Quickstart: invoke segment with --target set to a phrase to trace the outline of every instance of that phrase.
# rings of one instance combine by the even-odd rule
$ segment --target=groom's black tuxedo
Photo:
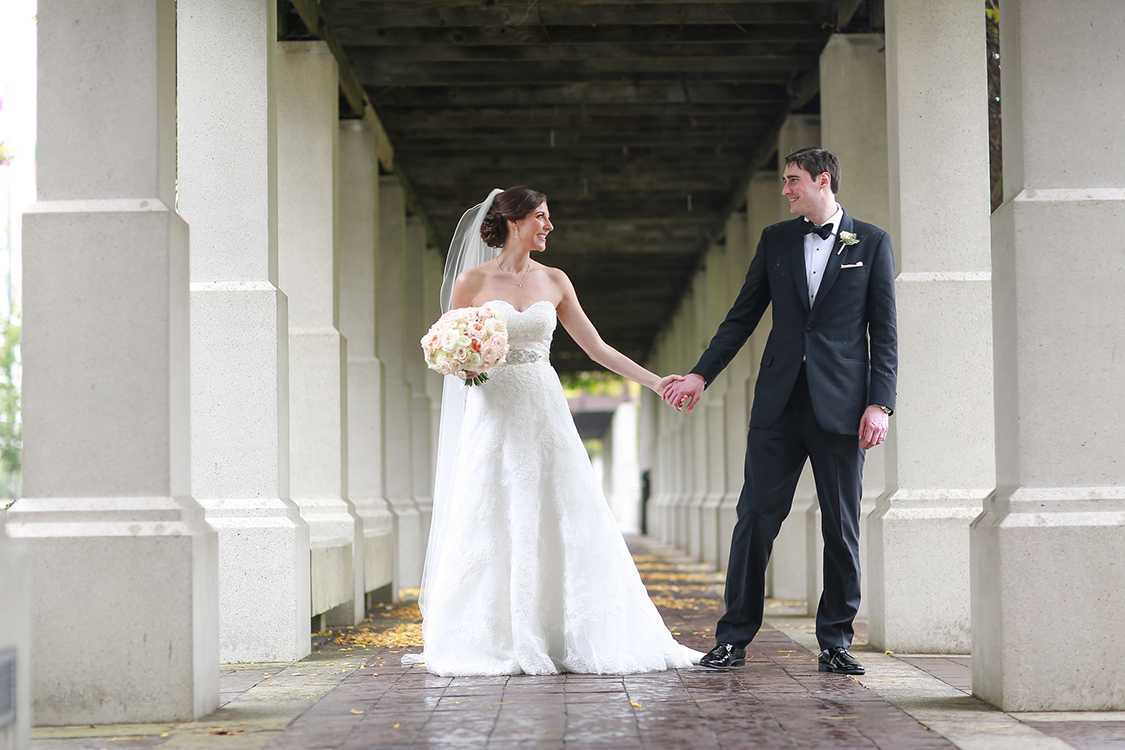
[[[876,226],[855,220],[845,212],[814,305],[810,308],[805,269],[803,217],[769,226],[763,232],[740,294],[693,371],[702,376],[708,385],[732,359],[756,327],[768,305],[773,304],[773,326],[762,357],[751,414],[750,427],[769,427],[778,419],[788,399],[805,357],[811,402],[818,421],[827,432],[857,435],[862,411],[871,403],[895,408],[897,349],[893,258],[889,236]],[[841,242],[839,232],[851,232],[860,240],[850,247]]]
[[[742,347],[772,302],[773,325],[761,359],[750,420],[745,483],[740,500],[728,571],[725,613],[715,634],[718,641],[744,646],[761,626],[765,569],[778,529],[790,509],[795,488],[806,458],[811,458],[823,520],[825,586],[818,613],[817,632],[822,648],[851,645],[853,619],[859,603],[859,510],[863,456],[858,435],[862,414],[869,405],[895,406],[897,346],[893,256],[889,236],[876,226],[853,220],[845,211],[814,302],[810,307],[805,267],[803,217],[765,228],[736,301],[692,372],[701,375],[708,386]],[[847,246],[839,233],[853,233],[859,241]]]

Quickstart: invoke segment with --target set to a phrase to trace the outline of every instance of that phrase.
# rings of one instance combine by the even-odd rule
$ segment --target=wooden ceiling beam
[[[513,123],[510,117],[506,124],[495,119],[483,122],[475,119],[467,126],[465,117],[459,118],[466,137],[499,137],[532,131],[546,134],[548,143],[550,130],[556,130],[556,140],[559,133],[581,131],[589,136],[619,132],[625,130],[644,132],[675,130],[686,133],[746,133],[748,129],[766,128],[771,123],[761,112],[750,115],[697,118],[663,116],[639,117],[583,118],[577,116],[549,118],[533,121],[520,119]],[[417,137],[443,137],[455,140],[459,137],[451,128],[457,125],[419,118],[406,125],[405,137],[395,138],[404,142]]]
[[[622,104],[533,107],[478,107],[468,111],[460,107],[445,109],[402,107],[380,107],[380,117],[387,127],[398,128],[404,133],[417,130],[450,130],[470,125],[476,127],[538,127],[549,128],[584,127],[630,127],[635,123],[678,123],[685,128],[730,122],[752,122],[762,118],[772,123],[775,113],[764,111],[760,104],[727,103],[702,105],[676,104]]]
[[[544,173],[537,175],[534,186],[551,196],[561,190],[596,198],[609,193],[644,194],[650,191],[663,189],[674,192],[709,190],[718,185],[728,186],[741,174],[741,170],[719,168],[713,173],[685,168],[679,169],[664,169],[642,173],[630,171],[613,173],[576,170],[569,170],[566,174]],[[453,185],[458,191],[485,186],[489,189],[495,186],[495,180],[486,175],[482,177],[479,169],[444,169],[437,167],[422,169],[415,167],[410,170],[409,176],[416,189],[424,194]]]
[[[702,58],[720,58],[745,60],[795,56],[816,56],[816,46],[808,43],[807,32],[798,39],[786,40],[763,34],[761,40],[718,43],[609,43],[510,45],[456,45],[447,43],[422,45],[350,46],[350,55],[355,60],[368,60],[382,63],[397,62],[440,62],[566,60],[642,60],[646,62]]]
[[[556,130],[553,147],[559,152],[559,159],[565,159],[567,150],[575,147],[603,152],[631,148],[681,149],[688,148],[712,148],[721,153],[740,153],[748,151],[750,145],[745,142],[744,131],[730,128],[709,132],[678,132],[674,130],[590,133],[579,129]],[[517,130],[512,132],[475,136],[466,134],[458,137],[421,135],[406,139],[398,139],[398,151],[400,155],[414,151],[435,148],[450,148],[468,152],[472,151],[494,153],[498,150],[535,150],[552,148],[552,135],[536,130]]]
[[[842,29],[846,27],[851,23],[852,19],[864,0],[839,0],[837,10],[836,27]]]
[[[368,87],[368,93],[377,108],[382,106],[479,107],[546,105],[580,105],[585,102],[660,103],[771,103],[780,107],[788,102],[786,86],[773,84],[692,82],[688,83],[646,83],[638,84],[616,83],[586,83],[534,86],[487,86],[404,88]]]
[[[516,27],[447,26],[390,28],[350,23],[350,14],[343,14],[336,29],[340,40],[349,50],[370,47],[409,47],[434,48],[539,46],[564,49],[568,45],[699,45],[708,46],[729,43],[753,44],[758,43],[801,42],[822,45],[832,32],[832,26],[808,17],[793,23],[752,24],[739,27],[726,22],[710,25],[677,25],[607,24],[545,27],[535,24]]]
[[[611,58],[592,60],[546,60],[524,61],[514,65],[511,61],[433,62],[393,62],[372,60],[358,53],[353,61],[356,74],[365,87],[393,86],[398,87],[544,85],[585,83],[710,82],[783,84],[790,79],[793,70],[809,70],[818,64],[814,55],[743,58],[712,57],[708,58],[629,59]]]
[[[485,4],[492,7],[525,13],[528,5],[527,0],[469,0],[440,0],[440,5],[448,7],[478,8]],[[598,6],[602,7],[635,5],[639,0],[541,0],[543,6]],[[439,0],[375,0],[381,7],[408,8],[424,8],[434,6]],[[324,5],[337,9],[354,9],[371,7],[373,0],[321,0]],[[716,0],[640,0],[649,5],[677,6],[688,4],[712,4]],[[777,0],[722,0],[724,6],[743,5],[754,5],[777,2]]]
[[[519,6],[484,5],[455,6],[444,3],[429,3],[425,5],[409,5],[381,2],[377,8],[366,5],[347,6],[339,2],[324,2],[335,24],[360,29],[467,26],[494,27],[600,25],[729,25],[736,26],[784,24],[835,24],[837,17],[835,2],[821,0],[790,0],[783,2],[729,3],[669,3],[573,4],[529,3]]]

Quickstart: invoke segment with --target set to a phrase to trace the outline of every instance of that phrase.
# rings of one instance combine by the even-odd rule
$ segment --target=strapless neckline
[[[523,310],[519,310],[511,303],[505,300],[495,299],[497,300],[490,300],[482,304],[481,307],[489,306],[493,304],[502,303],[510,308],[514,312],[519,314],[526,313],[538,305],[543,304],[550,305],[553,310],[556,308],[550,300],[539,300],[533,303]]]

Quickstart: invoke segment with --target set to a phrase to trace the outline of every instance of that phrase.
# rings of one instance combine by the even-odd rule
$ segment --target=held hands
[[[865,450],[869,449],[884,442],[888,427],[889,417],[878,405],[869,405],[863,413],[860,424],[858,437],[861,443],[860,447]]]
[[[682,376],[671,374],[659,379],[651,388],[656,393],[662,396],[666,388],[672,383],[682,380]]]
[[[702,396],[705,384],[703,377],[695,373],[692,373],[666,385],[662,394],[664,401],[674,408],[678,412],[682,412],[685,408],[689,415]]]

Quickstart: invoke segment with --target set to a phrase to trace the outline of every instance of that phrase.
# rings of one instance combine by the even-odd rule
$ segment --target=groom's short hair
[[[831,189],[834,195],[839,192],[840,166],[837,157],[827,150],[815,147],[801,148],[784,158],[786,166],[793,164],[806,171],[815,179],[821,174],[827,172],[830,176]]]

